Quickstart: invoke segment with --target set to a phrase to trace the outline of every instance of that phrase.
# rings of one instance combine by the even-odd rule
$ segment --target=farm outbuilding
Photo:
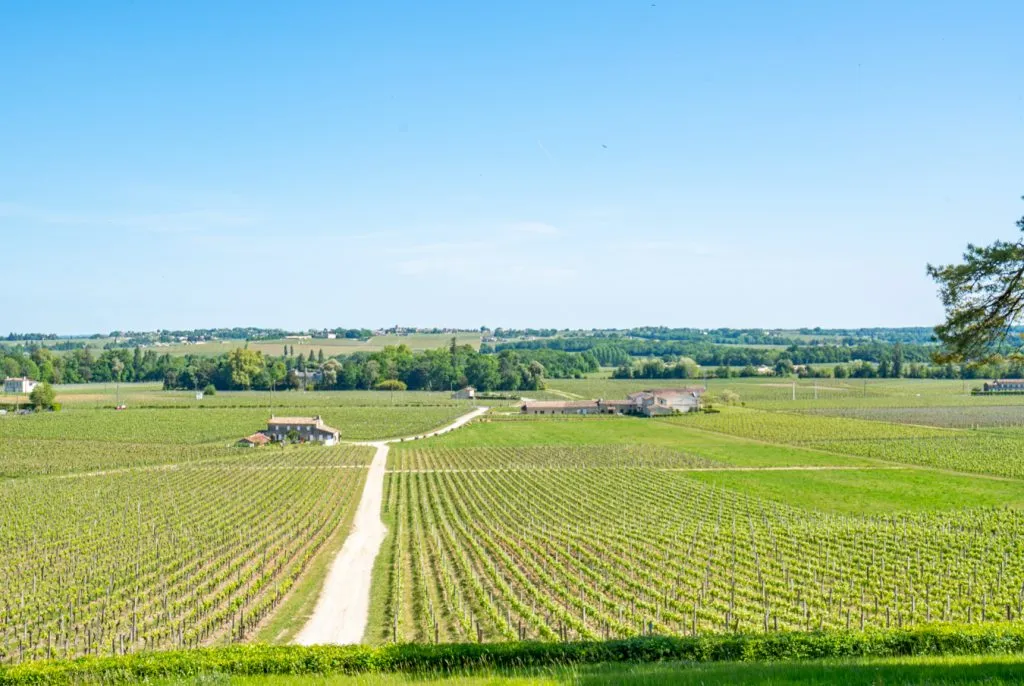
[[[260,432],[259,432],[238,440],[237,446],[251,448],[263,446],[271,442],[271,438],[265,434]]]
[[[579,415],[602,414],[615,414],[627,411],[629,404],[625,401],[607,401],[599,400],[565,401],[533,401],[525,402],[520,408],[521,414],[545,415],[570,414]]]
[[[454,399],[471,400],[475,398],[475,388],[471,386],[467,386],[463,388],[453,392],[450,397]]]

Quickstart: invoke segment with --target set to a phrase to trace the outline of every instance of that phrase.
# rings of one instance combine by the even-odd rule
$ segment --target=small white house
[[[463,388],[453,392],[451,396],[454,399],[471,400],[475,398],[475,388],[471,386],[467,386]]]
[[[4,381],[4,393],[11,394],[27,394],[32,392],[39,383],[26,377],[20,377],[18,378],[6,378]]]

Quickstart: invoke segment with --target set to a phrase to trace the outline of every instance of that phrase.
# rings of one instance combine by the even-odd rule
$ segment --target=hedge
[[[1000,654],[1024,652],[1024,623],[988,623],[976,625],[937,625],[901,630],[786,632],[766,634],[710,634],[691,637],[645,637],[597,642],[526,642],[479,644],[392,644],[379,647],[355,646],[295,646],[237,645],[181,651],[147,652],[115,657],[85,657],[72,660],[38,661],[0,667],[0,684],[64,684],[84,682],[126,683],[148,678],[196,676],[202,674],[257,675],[282,674],[286,675],[387,672],[443,673],[456,670],[516,668],[593,663],[677,661],[692,662],[735,661],[765,661],[873,656]]]

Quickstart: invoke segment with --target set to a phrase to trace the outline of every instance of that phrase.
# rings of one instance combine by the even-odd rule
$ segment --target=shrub
[[[401,380],[393,379],[388,379],[379,382],[373,386],[373,390],[392,391],[403,391],[407,390],[407,384]]]
[[[204,387],[203,392],[204,396],[212,396],[216,395],[216,387],[212,384],[208,384]]]
[[[37,384],[31,392],[29,398],[33,406],[36,410],[47,409],[51,408],[55,401],[56,393],[52,386],[46,382]]]

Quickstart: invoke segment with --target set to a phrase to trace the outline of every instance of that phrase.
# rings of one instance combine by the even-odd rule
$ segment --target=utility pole
[[[793,381],[792,386],[792,400],[796,402],[796,381]]]

